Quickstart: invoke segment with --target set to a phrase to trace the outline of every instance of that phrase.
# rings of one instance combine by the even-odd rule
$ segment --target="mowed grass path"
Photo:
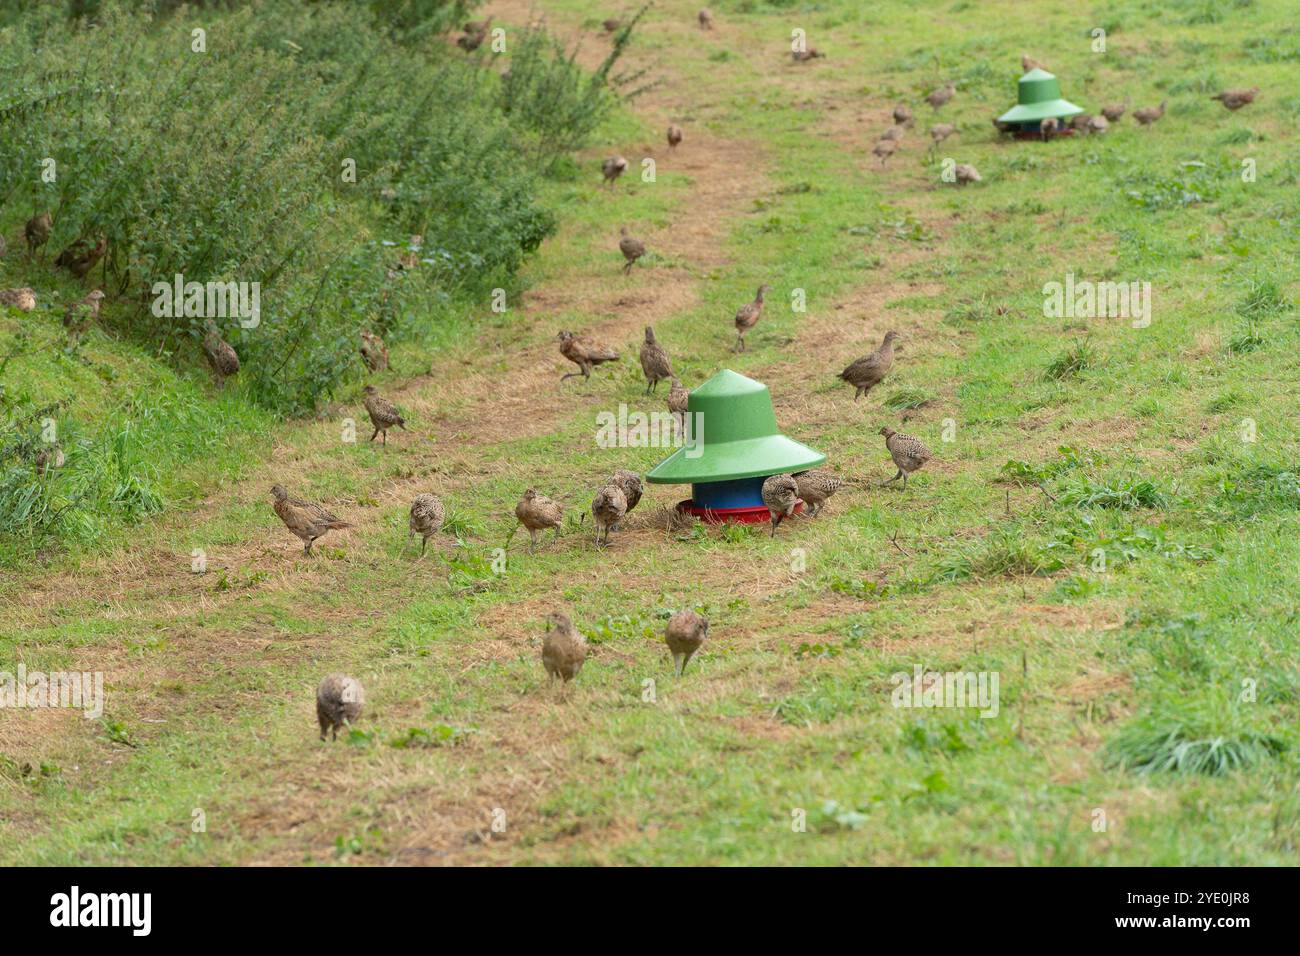
[[[1296,747],[1300,562],[1295,285],[1297,36],[1282,3],[1121,5],[959,3],[926,10],[835,1],[808,13],[714,4],[718,30],[699,32],[693,4],[661,3],[642,21],[635,59],[660,83],[612,123],[573,179],[552,186],[565,226],[530,267],[531,291],[502,318],[485,309],[463,341],[433,355],[430,375],[380,381],[413,422],[384,448],[340,441],[343,418],[360,415],[359,399],[285,431],[194,512],[163,514],[126,545],[26,578],[4,608],[3,656],[36,669],[105,670],[110,693],[104,722],[56,712],[0,713],[0,828],[5,863],[1101,863],[1268,864],[1293,860],[1300,829]],[[665,530],[663,513],[684,491],[656,486],[604,553],[576,518],[614,467],[651,468],[664,451],[596,447],[596,413],[647,407],[635,354],[644,324],[653,323],[688,386],[727,366],[768,383],[784,431],[828,453],[831,467],[861,482],[833,498],[820,519],[765,529]],[[1074,103],[1170,104],[1151,130],[1124,119],[1108,136],[1041,144],[998,141],[987,119],[1011,104],[1022,50],[1048,63]],[[1152,283],[1152,323],[1045,317],[1042,286],[1082,278]],[[999,712],[894,709],[890,676],[914,668],[999,674]],[[306,559],[269,510],[268,489],[276,479],[357,522]],[[560,606],[594,642],[587,668],[563,699],[548,690],[538,658],[543,616]],[[367,687],[367,712],[347,744],[315,740],[312,690],[331,670],[354,672]],[[491,567],[528,485],[569,503],[568,532],[530,557],[516,536],[503,574]],[[667,612],[688,603],[708,609],[713,636],[684,679],[674,679],[660,636]],[[893,327],[905,337],[894,376],[861,403],[833,376]],[[559,329],[586,330],[621,347],[624,361],[560,388]],[[444,495],[455,532],[421,563],[404,539],[408,502],[422,489]],[[877,431],[885,423],[921,437],[937,454],[904,493],[871,485],[893,474]],[[550,26],[600,53],[602,6],[565,0],[547,5]],[[732,356],[731,315],[761,281],[774,288],[746,355]],[[899,100],[918,114],[900,152],[882,169],[869,151]],[[961,132],[929,157],[925,93],[948,80],[960,91],[938,116]],[[623,224],[654,253],[624,280],[615,244]],[[1258,85],[1259,102],[1233,115],[1207,97],[1221,87]],[[976,164],[985,182],[962,191],[939,180],[944,158]],[[633,169],[613,191],[597,187],[597,160],[617,150]],[[806,66],[788,61],[792,28],[829,55]],[[1138,773],[1129,763],[1179,756],[1184,772]],[[672,119],[687,130],[679,155],[667,155],[661,130]],[[484,8],[519,26],[528,7],[513,2]],[[209,553],[209,574],[189,573],[194,547]],[[644,156],[658,161],[654,184],[634,177]],[[394,362],[407,373],[431,360],[408,351]],[[1091,52],[1089,30],[1108,29],[1107,53]]]

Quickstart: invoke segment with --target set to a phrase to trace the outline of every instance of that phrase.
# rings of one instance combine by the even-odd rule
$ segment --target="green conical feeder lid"
[[[646,475],[651,483],[690,484],[734,480],[808,469],[824,463],[826,456],[779,433],[768,386],[725,368],[689,393],[688,409],[698,445],[681,447]]]
[[[999,118],[999,122],[1010,123],[1038,122],[1047,118],[1067,118],[1083,113],[1083,109],[1061,98],[1060,88],[1056,76],[1036,67],[1018,80],[1018,104]]]

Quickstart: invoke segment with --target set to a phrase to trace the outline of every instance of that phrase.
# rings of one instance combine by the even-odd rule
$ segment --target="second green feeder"
[[[1018,104],[998,118],[998,122],[1015,126],[1023,133],[1036,133],[1044,119],[1054,118],[1062,120],[1083,113],[1083,109],[1062,98],[1057,76],[1039,68],[1035,68],[1021,76],[1018,82]]]

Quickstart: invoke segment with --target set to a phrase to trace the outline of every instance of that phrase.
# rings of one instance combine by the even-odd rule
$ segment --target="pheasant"
[[[43,448],[35,457],[35,471],[37,475],[43,475],[52,467],[62,467],[66,460],[63,450],[57,443],[52,443]]]
[[[608,483],[617,485],[624,494],[626,502],[626,513],[631,513],[642,498],[644,488],[640,477],[637,473],[624,469],[618,469]]]
[[[602,173],[605,185],[611,185],[625,172],[628,167],[628,162],[623,156],[613,156],[602,161]]]
[[[761,497],[769,511],[772,529],[771,533],[774,538],[777,528],[783,519],[793,514],[799,502],[797,481],[791,474],[777,474],[766,478],[761,489]]]
[[[1045,69],[1042,63],[1032,58],[1026,54],[1022,53],[1021,62],[1023,72],[1027,73],[1034,69]]]
[[[667,130],[667,141],[670,149],[674,149],[682,142],[683,136],[681,128],[675,125],[670,125]]]
[[[1259,91],[1259,87],[1253,87],[1249,89],[1228,89],[1215,95],[1210,99],[1219,100],[1229,111],[1234,111],[1253,102]]]
[[[891,330],[886,333],[879,348],[848,365],[838,377],[855,387],[854,401],[869,393],[870,389],[881,382],[891,370],[893,362],[893,343],[898,337],[898,333]]]
[[[1085,113],[1075,115],[1068,121],[1068,128],[1078,131],[1086,131],[1093,117],[1089,114]]]
[[[880,158],[882,168],[886,161],[898,149],[898,141],[894,139],[881,139],[873,149],[873,154]]]
[[[1109,122],[1105,116],[1094,116],[1089,119],[1087,126],[1087,130],[1090,134],[1099,135],[1105,134],[1109,128]]]
[[[362,330],[361,335],[361,341],[360,352],[364,362],[369,370],[373,372],[383,371],[389,369],[389,354],[387,346],[379,336],[367,330]]]
[[[647,326],[645,330],[645,338],[640,350],[640,363],[647,380],[646,394],[654,392],[659,381],[673,378],[671,361],[666,351],[657,341],[652,327]]]
[[[364,389],[365,395],[364,404],[374,428],[370,441],[381,434],[383,435],[383,444],[386,444],[386,433],[389,428],[396,426],[404,430],[405,420],[396,407],[389,401],[380,396],[375,386],[367,385]]]
[[[623,21],[619,18],[608,18],[603,21],[602,25],[605,32],[612,33],[618,30],[623,25]]]
[[[29,258],[33,256],[38,248],[43,247],[48,241],[52,227],[52,214],[48,212],[35,215],[26,222],[24,230],[25,237],[29,252]]]
[[[697,16],[700,28],[707,30],[712,30],[714,26],[714,20],[711,12],[708,8],[704,8],[699,11]]]
[[[646,249],[643,243],[629,235],[627,230],[624,226],[620,231],[621,238],[619,244],[619,248],[626,261],[623,271],[625,275],[629,274],[634,263],[646,254]]]
[[[425,554],[428,539],[437,533],[441,528],[445,518],[444,505],[438,497],[432,494],[422,493],[415,498],[410,510],[409,521],[409,535],[419,534],[422,538],[421,549],[421,557]]]
[[[937,124],[930,129],[930,135],[935,145],[939,144],[956,132],[955,124]]]
[[[317,690],[317,712],[321,741],[326,740],[327,731],[333,734],[331,740],[336,740],[339,728],[352,724],[360,717],[364,703],[364,691],[360,682],[350,676],[336,673],[329,675],[322,680]]]
[[[107,247],[106,237],[101,233],[92,247],[88,238],[80,238],[61,252],[55,261],[55,266],[67,268],[77,279],[84,279],[87,274],[103,256]]]
[[[967,164],[957,164],[954,170],[956,184],[963,186],[973,182],[981,182],[982,178],[978,171],[973,165]]]
[[[563,613],[555,612],[547,616],[547,632],[543,642],[542,662],[552,684],[558,676],[565,685],[579,674],[587,656],[587,644],[585,638],[574,627],[569,617]]]
[[[895,124],[902,126],[910,124],[913,118],[912,111],[907,106],[900,104],[894,108],[892,114]]]
[[[287,528],[304,542],[304,553],[310,556],[314,542],[331,530],[349,528],[353,525],[340,519],[318,504],[290,497],[283,485],[275,484],[272,489],[275,511]]]
[[[620,485],[611,482],[601,489],[593,500],[591,509],[596,527],[596,544],[608,543],[610,530],[623,518],[628,509],[627,499]]]
[[[672,614],[667,623],[665,633],[665,641],[673,658],[676,676],[681,677],[691,658],[700,648],[708,637],[709,621],[693,610],[685,609]]]
[[[689,392],[675,376],[671,380],[672,384],[667,397],[667,404],[670,412],[677,417],[683,432],[685,431],[688,411]]]
[[[29,286],[9,289],[0,289],[0,305],[5,305],[13,307],[25,312],[32,312],[36,307],[36,299],[34,291]]]
[[[580,374],[585,378],[590,378],[592,368],[605,362],[616,361],[620,358],[617,351],[602,344],[594,342],[569,331],[563,331],[558,334],[561,354],[570,361],[578,365],[580,371],[564,374],[560,382]]]
[[[63,316],[63,324],[73,342],[79,342],[80,338],[88,329],[91,322],[98,318],[101,302],[105,296],[104,291],[96,289],[90,292],[87,296],[68,307]]]
[[[882,141],[890,140],[895,141],[901,141],[905,131],[904,126],[895,125],[889,127],[881,134],[880,139]]]
[[[1158,108],[1153,108],[1148,107],[1135,110],[1133,116],[1141,125],[1146,126],[1153,124],[1157,121],[1164,115],[1166,102],[1162,100]]]
[[[738,344],[732,351],[745,351],[744,334],[758,322],[763,310],[765,293],[770,287],[765,283],[758,288],[755,299],[739,308],[734,316],[734,324],[738,334]]]
[[[879,433],[885,437],[887,447],[898,470],[896,476],[881,484],[886,485],[901,477],[903,481],[903,489],[906,489],[908,475],[920,469],[931,457],[931,452],[918,440],[913,437],[899,433],[888,427],[882,427]]]
[[[804,501],[807,508],[805,513],[809,518],[818,515],[827,499],[843,486],[844,482],[837,476],[830,472],[821,470],[809,470],[793,474],[796,481],[798,497]]]
[[[240,360],[234,348],[222,339],[214,322],[210,320],[206,324],[206,334],[201,344],[207,360],[220,382],[237,373],[240,368]]]
[[[1110,123],[1118,122],[1125,112],[1127,107],[1126,103],[1117,103],[1103,106],[1101,110],[1102,116]]]
[[[534,489],[528,488],[516,507],[515,514],[519,524],[528,530],[530,537],[530,554],[535,552],[538,536],[544,529],[555,528],[557,538],[563,517],[563,506],[547,497],[536,493]]]
[[[1054,135],[1060,132],[1061,126],[1059,119],[1053,117],[1043,118],[1039,125],[1040,134],[1043,140],[1048,140]]]
[[[457,45],[466,52],[471,52],[477,49],[486,38],[493,18],[489,16],[486,20],[479,22],[470,22],[465,24],[465,33],[457,41]]]
[[[930,93],[926,98],[927,102],[936,110],[940,108],[951,100],[955,94],[955,85],[949,84]]]
[[[819,51],[816,47],[810,46],[805,49],[799,50],[793,50],[791,54],[792,58],[795,62],[809,62],[814,59],[819,58],[825,58],[824,52]]]

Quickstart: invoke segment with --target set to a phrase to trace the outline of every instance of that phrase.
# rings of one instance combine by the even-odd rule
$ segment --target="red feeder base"
[[[675,509],[681,513],[692,515],[709,524],[717,524],[729,521],[736,521],[748,523],[770,523],[771,518],[768,510],[765,506],[722,509],[701,508],[694,505],[693,500],[687,499],[678,503]],[[795,506],[795,514],[801,513],[804,506],[801,499]]]

